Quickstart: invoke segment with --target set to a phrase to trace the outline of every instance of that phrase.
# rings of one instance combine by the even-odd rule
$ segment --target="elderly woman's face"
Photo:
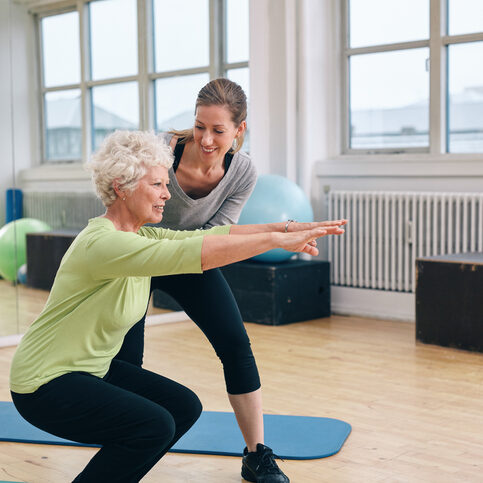
[[[169,178],[168,169],[162,166],[156,166],[154,167],[149,167],[145,176],[141,178],[135,190],[131,193],[126,195],[125,204],[133,218],[141,225],[148,223],[158,223],[162,220],[165,203],[171,196],[168,190]]]

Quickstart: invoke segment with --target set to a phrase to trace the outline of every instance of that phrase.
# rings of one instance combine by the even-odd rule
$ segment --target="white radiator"
[[[329,258],[331,262],[332,280],[333,285],[405,292],[413,292],[415,288],[415,259],[424,256],[483,251],[483,193],[443,193],[344,191],[333,191],[328,193],[329,219],[347,218],[349,222],[344,235],[340,237],[329,237]]]
[[[80,230],[86,226],[89,219],[104,213],[105,209],[103,205],[93,192],[87,191],[55,192],[46,192],[25,190],[23,194],[23,216],[26,217],[39,219],[50,225],[53,230]]]

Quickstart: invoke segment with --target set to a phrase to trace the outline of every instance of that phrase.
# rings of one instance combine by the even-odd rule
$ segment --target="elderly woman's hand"
[[[342,235],[345,231],[341,226],[345,224],[346,220],[337,220],[333,226],[329,222],[298,224],[313,227],[309,229],[286,232],[281,227],[282,223],[251,225],[231,225],[230,235],[204,236],[202,250],[202,269],[207,270],[244,260],[275,248],[281,248],[294,252],[303,252],[315,257],[319,253],[316,247],[316,239],[328,235]]]
[[[318,223],[304,223],[304,225],[319,225],[314,228],[303,230],[277,234],[279,237],[277,241],[280,248],[294,252],[303,252],[315,257],[319,252],[316,246],[316,240],[321,237],[328,235],[339,235],[344,233],[344,229],[339,226],[341,225],[321,225]]]

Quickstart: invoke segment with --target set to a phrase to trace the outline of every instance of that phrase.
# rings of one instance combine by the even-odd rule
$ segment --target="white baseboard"
[[[151,315],[146,317],[146,326],[152,326],[170,323],[183,321],[187,321],[191,320],[185,312],[170,312],[168,313]],[[17,346],[24,334],[16,334],[12,335],[0,337],[0,348],[4,347]]]
[[[23,334],[16,334],[12,335],[0,337],[0,347],[4,347],[17,346],[23,336]]]
[[[331,307],[332,313],[342,315],[350,315],[379,318],[409,321],[415,321],[415,302],[413,293],[402,293],[332,286],[331,289]],[[146,317],[146,326],[153,326],[191,320],[184,311],[172,312],[151,315]],[[17,334],[0,337],[0,347],[18,346],[23,334]]]
[[[146,317],[146,326],[154,326],[163,324],[183,321],[187,321],[191,320],[183,310],[178,312],[169,312],[161,314],[156,314],[150,315]]]
[[[331,286],[331,309],[333,314],[346,315],[350,315],[415,322],[415,294],[411,293],[395,292],[347,287]]]

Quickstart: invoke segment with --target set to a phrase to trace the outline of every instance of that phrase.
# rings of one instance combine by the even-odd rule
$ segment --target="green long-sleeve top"
[[[149,298],[150,276],[169,275],[187,273],[201,273],[201,251],[203,236],[213,234],[228,234],[231,226],[218,226],[209,230],[177,231],[153,227],[142,227],[137,233],[118,231],[110,220],[103,218],[90,219],[87,227],[78,235],[63,258],[44,309],[23,337],[13,358],[10,376],[10,389],[17,393],[31,393],[51,380],[69,372],[78,371],[86,372],[102,378],[106,375],[112,360],[121,347],[125,334],[144,315]]]

